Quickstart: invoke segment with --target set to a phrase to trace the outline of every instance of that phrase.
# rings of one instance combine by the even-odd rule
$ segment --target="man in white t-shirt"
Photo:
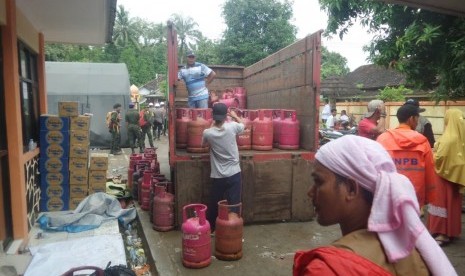
[[[326,128],[330,129],[334,129],[337,119],[336,117],[337,113],[337,109],[331,109],[331,114],[328,118],[326,122]]]
[[[210,193],[207,218],[210,224],[212,232],[214,232],[216,220],[218,213],[218,208],[217,203],[221,200],[226,199],[230,205],[241,203],[241,172],[239,160],[239,153],[236,140],[236,135],[242,132],[245,127],[240,117],[233,111],[228,112],[227,106],[222,103],[217,103],[212,106],[213,114],[213,118],[214,122],[210,128],[204,130],[203,135],[202,144],[207,142],[210,146],[210,154],[212,187]],[[225,122],[227,115],[231,117],[234,122]]]
[[[331,108],[328,99],[325,99],[325,105],[322,111],[321,116],[323,124],[325,124],[326,123],[328,118],[331,114]]]

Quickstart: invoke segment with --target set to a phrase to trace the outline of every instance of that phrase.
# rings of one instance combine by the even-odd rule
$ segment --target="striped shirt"
[[[208,90],[206,86],[205,78],[212,72],[212,69],[201,63],[196,62],[193,66],[189,67],[185,66],[178,72],[178,79],[183,79],[186,85],[188,92],[189,96],[189,100],[197,101],[209,98],[208,97]]]

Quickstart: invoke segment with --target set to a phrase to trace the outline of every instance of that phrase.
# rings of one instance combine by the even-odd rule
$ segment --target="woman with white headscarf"
[[[406,177],[398,173],[390,156],[379,143],[359,136],[346,135],[321,147],[315,156],[316,160],[313,174],[314,184],[309,191],[315,210],[318,223],[324,226],[339,224],[343,237],[329,246],[317,248],[309,251],[300,251],[295,254],[293,272],[295,276],[300,275],[457,275],[448,258],[429,233],[420,219],[418,203],[413,186]]]

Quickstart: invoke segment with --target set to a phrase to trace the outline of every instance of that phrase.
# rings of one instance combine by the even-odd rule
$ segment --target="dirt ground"
[[[156,267],[156,273],[162,275],[291,275],[294,252],[301,249],[308,249],[327,244],[341,236],[338,226],[326,227],[319,226],[315,221],[295,223],[286,222],[269,224],[246,225],[244,229],[243,258],[237,261],[221,261],[213,257],[211,264],[207,267],[200,269],[189,269],[184,267],[181,262],[182,250],[182,243],[181,232],[177,230],[166,232],[158,232],[152,229],[147,212],[138,209],[140,222]],[[443,248],[457,271],[458,275],[465,275],[465,236],[462,230],[462,237]],[[127,175],[127,168],[129,160],[130,149],[124,149],[124,155],[111,156],[109,174],[122,174],[124,179]],[[169,176],[168,153],[168,137],[162,137],[161,141],[156,141],[158,159],[161,165],[161,172]],[[462,214],[462,228],[465,229],[465,214]],[[214,251],[214,238],[211,245]]]

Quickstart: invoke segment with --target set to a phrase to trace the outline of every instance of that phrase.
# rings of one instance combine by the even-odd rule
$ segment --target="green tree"
[[[190,17],[184,17],[178,14],[173,14],[171,19],[176,29],[178,37],[178,61],[180,64],[185,63],[185,52],[189,49],[193,48],[195,44],[199,41],[199,38],[203,36],[198,29],[198,24]]]
[[[343,76],[350,72],[350,70],[347,65],[347,59],[338,53],[329,51],[326,47],[322,47],[322,51],[321,72],[321,79],[325,79],[330,76]]]
[[[274,0],[257,0],[253,1],[245,0],[227,0],[224,5],[222,13],[227,27],[223,35],[223,39],[219,46],[219,56],[221,59],[221,63],[226,64],[248,66],[260,60],[294,42],[296,38],[296,28],[290,22],[293,15],[291,2],[287,0],[282,1]]]
[[[374,34],[374,38],[366,48],[370,55],[370,60],[379,65],[394,68],[406,74],[408,83],[419,89],[435,89],[433,98],[437,100],[459,98],[465,96],[465,41],[465,18],[461,18],[437,13],[421,9],[389,4],[385,4],[380,1],[348,0],[333,1],[329,0],[319,0],[321,6],[327,12],[329,17],[327,31],[332,34],[338,34],[342,38],[351,26],[358,20]]]
[[[129,12],[124,9],[125,6],[119,5],[116,14],[115,23],[113,33],[113,43],[118,46],[123,48],[129,45],[136,46],[134,47],[139,47],[139,42],[138,40],[140,36],[141,28],[140,24],[133,18],[130,19]]]

